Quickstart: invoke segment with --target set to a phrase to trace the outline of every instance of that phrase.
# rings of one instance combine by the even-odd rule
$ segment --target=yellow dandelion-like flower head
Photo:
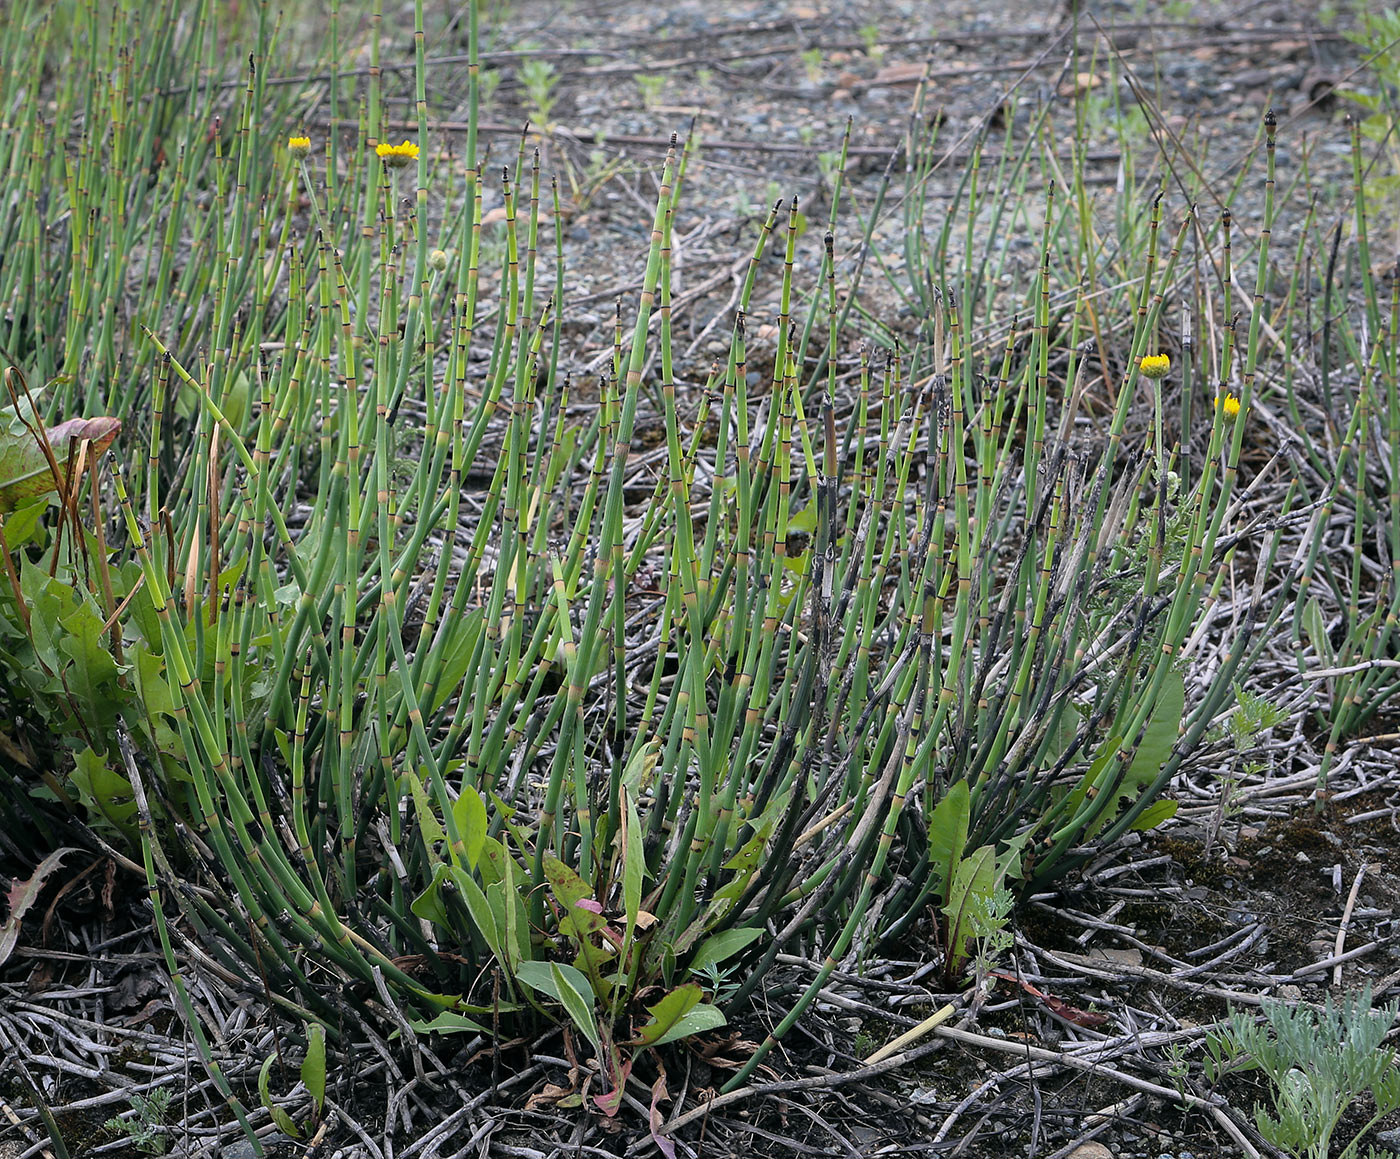
[[[304,158],[310,153],[311,143],[309,136],[292,136],[288,138],[287,147],[293,157],[299,159]]]
[[[1150,379],[1159,379],[1166,376],[1170,368],[1170,357],[1165,354],[1145,355],[1140,362],[1140,374]]]
[[[1228,393],[1218,399],[1218,404],[1226,418],[1233,418],[1239,413],[1241,406],[1239,399],[1233,393]]]
[[[385,143],[380,143],[376,148],[376,154],[385,165],[394,168],[402,168],[418,158],[419,152],[419,146],[405,139],[401,145],[392,145]]]

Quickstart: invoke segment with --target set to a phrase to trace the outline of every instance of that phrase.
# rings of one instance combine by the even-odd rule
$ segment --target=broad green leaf
[[[1179,801],[1162,798],[1146,808],[1138,817],[1131,827],[1134,830],[1146,831],[1154,828],[1175,816],[1178,809]]]
[[[274,1053],[267,1056],[259,1074],[258,1085],[261,1101],[275,1124],[283,1133],[293,1138],[299,1137],[299,1130],[289,1114],[273,1100],[270,1090],[270,1070],[278,1055]]]
[[[1064,704],[1059,710],[1053,727],[1049,732],[1043,758],[1047,764],[1052,765],[1066,752],[1077,736],[1082,720],[1072,704]]]
[[[799,511],[789,513],[788,519],[788,534],[799,533],[813,536],[816,532],[817,512],[815,503],[809,503]]]
[[[703,992],[696,983],[686,983],[668,993],[657,1003],[646,1007],[652,1018],[640,1029],[631,1045],[655,1047],[725,1025],[727,1020],[716,1006],[701,1003]]]
[[[574,966],[551,962],[530,961],[521,963],[517,976],[519,980],[532,989],[553,999],[562,1005],[574,1023],[597,1049],[602,1045],[594,1009],[594,997],[591,985],[585,975]]]
[[[240,429],[247,414],[251,383],[247,371],[240,371],[225,388],[218,404],[226,419],[235,430]]]
[[[1335,90],[1337,94],[1360,105],[1365,108],[1373,110],[1379,109],[1383,99],[1379,93],[1374,94],[1348,88],[1339,87]]]
[[[670,1031],[654,1042],[652,1046],[659,1046],[724,1026],[728,1023],[719,1007],[708,1004],[701,1004],[691,1010],[672,1027]]]
[[[7,390],[0,390],[0,398],[4,399],[0,406],[0,422],[4,430],[16,436],[29,436],[30,429],[42,425],[43,400],[51,386],[68,386],[73,380],[73,375],[60,375],[43,385],[18,392],[13,398]]]
[[[460,1014],[449,1011],[445,1011],[430,1020],[421,1020],[409,1019],[409,1025],[417,1033],[437,1033],[447,1035],[459,1033],[490,1034],[490,1029]]]
[[[442,665],[434,682],[428,712],[435,712],[452,697],[461,693],[463,681],[471,667],[484,618],[484,610],[477,609],[456,619],[457,628],[441,646],[443,650]]]
[[[293,741],[291,735],[284,730],[274,727],[273,736],[283,763],[283,767],[290,767],[293,763]]]
[[[702,972],[713,966],[717,966],[738,954],[765,932],[761,929],[749,927],[725,930],[713,935],[701,943],[691,964],[691,971]]]
[[[519,958],[506,941],[497,912],[497,907],[492,905],[486,894],[470,875],[461,874],[465,880],[461,882],[462,895],[469,913],[479,932],[490,948],[493,955],[509,975],[513,973]],[[500,888],[498,883],[490,889]]]
[[[966,846],[971,809],[970,790],[966,781],[960,780],[949,787],[930,815],[928,825],[931,864],[933,868],[936,896],[946,903],[950,895],[950,885]]]
[[[1068,830],[1078,825],[1076,818],[1090,789],[1096,788],[1105,771],[1121,747],[1123,739],[1120,735],[1109,739],[1057,811],[1057,819],[1066,822],[1052,834],[1052,841],[1060,841]]]
[[[582,899],[572,907],[560,915],[560,930],[579,941],[585,940],[585,936],[597,933],[609,925],[608,919],[603,914],[598,904],[590,899]]]
[[[490,885],[503,879],[504,867],[509,855],[500,841],[493,837],[488,836],[483,843],[477,867],[483,886]]]
[[[1120,793],[1135,800],[1142,787],[1154,779],[1168,760],[1177,740],[1184,712],[1185,698],[1184,680],[1178,671],[1168,672],[1143,738],[1137,749]]]
[[[749,840],[726,861],[724,868],[734,872],[734,877],[716,892],[714,901],[726,903],[725,910],[746,890],[759,863],[778,819],[784,811],[792,793],[788,791],[774,796],[759,818],[747,820],[753,831]],[[684,946],[678,944],[677,951],[684,952],[693,939]],[[705,924],[711,924],[716,915],[710,913]]]
[[[687,983],[670,991],[659,1001],[646,1007],[651,1017],[646,1025],[642,1027],[634,1041],[641,1045],[652,1045],[703,999],[703,991],[697,983]]]
[[[11,515],[3,519],[3,545],[12,551],[31,542],[39,528],[41,518],[47,509],[48,503],[46,498],[17,507]]]
[[[1183,678],[1174,670],[1166,675],[1162,689],[1142,739],[1129,766],[1113,791],[1117,799],[1104,809],[1096,823],[1086,832],[1085,837],[1091,838],[1107,825],[1120,811],[1120,805],[1130,805],[1136,802],[1156,778],[1168,759],[1176,743],[1184,710],[1185,691]]]
[[[662,745],[658,738],[653,737],[637,748],[631,756],[624,770],[621,783],[637,796],[643,794],[653,783]]]
[[[441,896],[441,886],[451,873],[452,866],[445,862],[440,862],[435,866],[432,880],[428,886],[411,904],[410,909],[416,917],[433,922],[446,929],[450,929],[452,924]]]
[[[220,572],[216,586],[216,590],[220,592],[233,588],[242,576],[247,563],[247,556],[245,555]]]
[[[1317,656],[1323,661],[1324,666],[1333,666],[1335,659],[1333,649],[1326,628],[1320,605],[1316,596],[1310,596],[1304,605],[1303,624],[1308,640]]]
[[[529,865],[533,859],[533,834],[528,825],[515,821],[516,810],[502,810],[498,808],[494,814],[504,827],[508,836],[514,843],[519,865]],[[502,848],[508,853],[508,846],[503,843]],[[492,794],[493,802],[497,801],[496,795]]]
[[[640,911],[645,868],[645,857],[641,825],[632,795],[623,787],[621,791],[623,809],[621,814],[624,825],[620,853],[622,860],[623,895],[625,918],[625,940],[628,945],[634,936]]]
[[[465,786],[453,806],[453,815],[463,847],[463,852],[468,868],[474,869],[478,863],[487,834],[488,824],[487,811],[477,790],[470,786]]]
[[[309,1028],[308,1048],[300,1070],[302,1080],[311,1096],[318,1115],[324,1103],[326,1076],[326,1062],[325,1029],[320,1023],[312,1023]]]
[[[543,871],[555,898],[566,912],[571,911],[579,900],[592,897],[592,890],[573,869],[552,855],[547,855],[543,860]]]
[[[426,853],[436,865],[442,860],[437,852],[439,845],[446,840],[446,833],[424,786],[419,777],[410,771],[406,771],[400,779],[407,784],[414,802],[415,812]]]
[[[528,920],[522,895],[514,886],[513,870],[508,870],[508,878],[486,888],[485,897],[495,918],[499,941],[495,951],[507,971],[513,975],[518,964],[529,957]],[[464,895],[470,897],[470,892],[464,889]]]
[[[574,968],[555,963],[549,963],[557,991],[557,996],[575,1024],[597,1049],[601,1046],[601,1037],[597,1023],[594,994],[591,985],[583,975]]]
[[[508,974],[513,976],[515,967],[522,955],[522,948],[510,941],[506,935],[509,906],[502,883],[494,883],[484,892],[471,874],[450,863],[440,862],[435,867],[432,883],[413,902],[410,908],[415,916],[432,921],[449,931],[459,929],[458,922],[447,908],[442,896],[442,890],[447,883],[454,887],[466,909],[473,927]],[[513,904],[523,910],[523,904],[517,896]]]

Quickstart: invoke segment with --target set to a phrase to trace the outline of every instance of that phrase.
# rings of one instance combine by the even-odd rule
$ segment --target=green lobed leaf
[[[960,963],[966,959],[972,933],[970,917],[974,900],[990,899],[995,887],[995,851],[990,845],[979,848],[959,863],[951,885],[948,900],[942,910],[947,918],[947,936],[949,952],[953,963]]]
[[[126,777],[112,769],[104,756],[98,754],[89,746],[76,754],[74,768],[70,780],[83,804],[93,817],[100,817],[120,829],[130,832],[136,823],[137,808],[132,787]]]

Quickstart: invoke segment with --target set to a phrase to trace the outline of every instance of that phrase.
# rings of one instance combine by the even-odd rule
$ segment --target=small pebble
[[[255,1159],[256,1154],[252,1143],[245,1139],[228,1145],[220,1153],[219,1159]],[[265,1153],[269,1157],[279,1155],[284,1145],[294,1142],[291,1138],[279,1131],[275,1131],[265,1137],[259,1136]]]

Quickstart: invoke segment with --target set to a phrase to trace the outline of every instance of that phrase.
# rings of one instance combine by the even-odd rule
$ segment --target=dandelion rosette
[[[1150,379],[1160,379],[1166,376],[1170,368],[1170,357],[1165,354],[1155,354],[1142,357],[1140,364],[1140,374]]]
[[[289,136],[286,147],[294,158],[302,159],[309,155],[311,144],[309,136]]]
[[[419,146],[405,139],[401,145],[391,145],[387,143],[381,143],[376,146],[376,154],[385,165],[391,168],[402,168],[418,158],[419,152]]]

